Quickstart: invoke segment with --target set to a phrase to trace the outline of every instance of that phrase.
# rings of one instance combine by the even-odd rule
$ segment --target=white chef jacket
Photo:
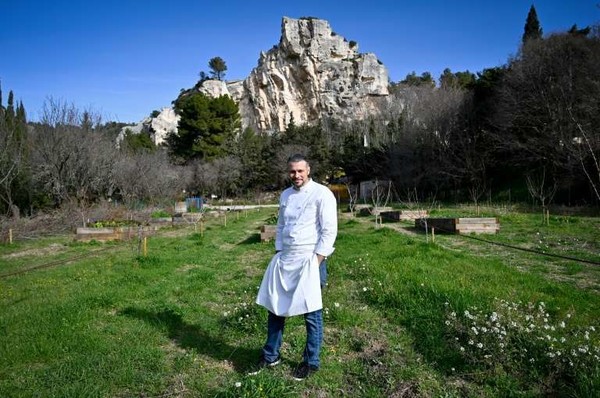
[[[275,247],[278,252],[271,260],[265,272],[258,294],[256,302],[279,316],[290,316],[302,314],[322,309],[322,303],[317,255],[328,256],[334,251],[334,244],[337,233],[337,210],[335,197],[329,188],[310,180],[298,190],[291,186],[281,194]]]

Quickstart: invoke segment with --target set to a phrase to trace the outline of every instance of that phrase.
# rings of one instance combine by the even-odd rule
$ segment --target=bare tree
[[[567,184],[573,185],[573,180],[589,182],[596,199],[598,197],[595,173],[590,172],[596,168],[599,150],[600,100],[600,37],[565,33],[552,35],[542,40],[535,40],[526,42],[507,70],[498,104],[497,121],[501,128],[497,138],[498,146],[510,156],[512,163],[527,169],[545,168],[546,173],[553,172],[553,179],[562,179]]]
[[[213,172],[215,176],[215,187],[220,194],[223,199],[229,194],[239,194],[240,180],[242,174],[241,163],[238,158],[232,156],[228,156],[223,158],[219,158],[212,161]]]
[[[574,155],[578,160],[585,175],[598,201],[600,201],[600,134],[590,134],[577,122],[577,127],[580,134],[577,138],[576,136],[569,145]]]
[[[553,177],[548,175],[545,168],[528,174],[526,176],[527,187],[530,194],[534,200],[539,200],[541,204],[544,213],[546,212],[548,204],[551,202],[557,190],[558,185],[556,181]]]
[[[399,189],[405,190],[418,187],[419,191],[427,190],[433,192],[463,178],[468,169],[466,163],[470,157],[465,150],[469,147],[460,144],[466,142],[467,138],[461,138],[467,132],[462,127],[461,113],[468,94],[464,89],[443,89],[427,86],[409,86],[398,90],[396,95],[404,104],[401,130],[394,144],[389,150],[390,174]]]
[[[113,173],[116,193],[124,200],[127,205],[132,206],[139,202],[155,203],[161,200],[174,200],[186,187],[185,169],[169,164],[168,155],[164,150],[154,152],[141,152],[133,154],[120,153],[118,161],[114,164]]]
[[[80,111],[73,105],[50,98],[45,102],[41,119],[32,134],[32,144],[34,160],[33,174],[35,179],[53,199],[55,204],[59,205],[66,200],[75,200],[80,203],[88,202],[103,194],[108,188],[110,184],[110,174],[114,160],[114,144],[97,130],[101,120],[100,116],[90,111]]]
[[[19,208],[14,204],[13,193],[13,185],[24,167],[24,160],[25,140],[22,135],[23,131],[19,132],[19,128],[24,128],[24,126],[18,126],[14,123],[7,123],[2,114],[0,114],[0,200],[8,211],[15,217],[19,217]]]
[[[357,184],[352,185],[347,182],[345,184],[348,194],[349,202],[348,207],[353,217],[355,215],[355,211],[356,205],[358,202],[358,196],[359,192]]]
[[[374,209],[376,209],[387,206],[391,198],[392,190],[392,181],[385,181],[375,180],[375,184],[371,192],[371,201],[373,205]]]

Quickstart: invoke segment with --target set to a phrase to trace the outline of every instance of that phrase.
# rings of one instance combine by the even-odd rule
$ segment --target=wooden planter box
[[[103,228],[87,228],[79,227],[76,231],[75,240],[85,242],[93,240],[99,241],[122,240],[128,240],[137,238],[140,232],[140,227],[125,227]],[[158,227],[142,227],[141,231],[144,236],[152,234]]]
[[[397,211],[386,211],[381,213],[381,217],[386,220],[397,221],[411,221],[420,218],[425,218],[429,215],[427,210],[399,210]]]
[[[415,228],[425,230],[426,225],[428,229],[434,228],[436,232],[441,233],[466,234],[472,233],[481,234],[494,234],[498,232],[501,227],[497,218],[421,218],[415,220]]]
[[[261,228],[260,237],[261,235],[261,242],[271,241],[269,240],[275,239],[277,226],[275,225],[263,225]]]
[[[174,222],[172,217],[161,217],[159,218],[151,218],[150,221],[151,224],[166,224]]]
[[[365,207],[361,206],[359,212],[360,215],[376,215],[374,216],[380,215],[385,212],[388,212],[393,211],[393,207],[377,207],[367,206]]]

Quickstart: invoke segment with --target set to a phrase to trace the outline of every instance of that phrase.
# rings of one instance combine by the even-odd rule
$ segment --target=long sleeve
[[[282,204],[282,198],[280,198],[280,200],[278,212],[278,220],[276,229],[275,244],[275,251],[279,251],[283,250],[283,239],[282,239],[284,224],[284,215],[283,213],[285,208]]]
[[[334,250],[334,244],[337,234],[337,205],[335,197],[329,189],[324,187],[321,200],[319,204],[318,213],[318,229],[319,237],[315,249],[315,253],[325,256],[328,256],[332,254]]]

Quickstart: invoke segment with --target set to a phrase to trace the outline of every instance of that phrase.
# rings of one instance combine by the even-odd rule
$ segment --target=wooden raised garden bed
[[[422,230],[434,228],[435,232],[442,233],[465,234],[473,233],[480,234],[494,234],[498,232],[500,228],[499,219],[491,217],[493,218],[421,218],[415,220],[415,227]]]
[[[381,217],[386,220],[397,221],[411,221],[416,219],[428,217],[428,210],[397,210],[395,211],[386,211],[381,213]]]
[[[370,206],[364,207],[360,206],[359,214],[365,216],[369,215],[373,215],[377,216],[382,215],[382,213],[393,211],[393,207],[376,207]]]
[[[156,231],[157,227],[139,227],[134,226],[130,227],[115,227],[93,228],[81,227],[77,228],[75,240],[86,242],[94,240],[99,241],[122,240],[129,240],[137,238],[140,233],[144,236],[148,236]]]
[[[273,239],[275,239],[276,233],[277,225],[263,225],[261,228],[260,237],[261,235],[261,241],[264,242],[269,241]]]

